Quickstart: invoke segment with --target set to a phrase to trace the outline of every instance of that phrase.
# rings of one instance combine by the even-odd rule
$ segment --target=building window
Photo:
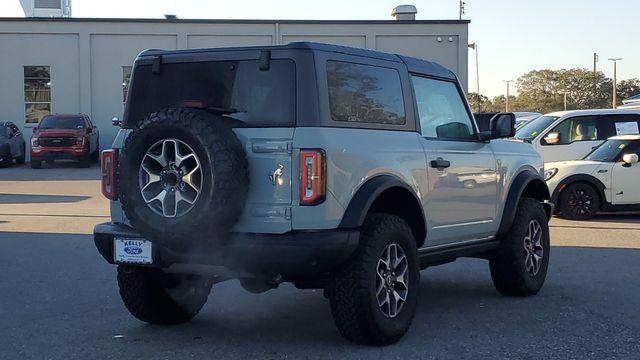
[[[24,80],[25,102],[25,123],[38,123],[43,116],[51,113],[51,87],[50,66],[24,66]]]
[[[130,77],[131,79],[132,66],[123,66],[122,69],[122,77],[123,105],[126,104],[127,97],[129,89]]]

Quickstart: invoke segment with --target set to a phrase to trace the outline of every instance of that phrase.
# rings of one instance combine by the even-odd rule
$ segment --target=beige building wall
[[[30,136],[30,125],[25,125],[23,66],[34,65],[47,65],[51,67],[52,113],[87,113],[99,127],[102,147],[108,146],[117,132],[110,121],[113,116],[121,117],[123,112],[122,91],[122,74],[124,66],[129,66],[140,51],[147,48],[180,49],[190,48],[284,44],[296,41],[315,41],[370,49],[412,56],[438,62],[454,71],[459,77],[464,89],[467,89],[467,63],[468,21],[268,21],[242,20],[175,20],[153,19],[50,19],[0,18],[0,119],[13,121],[23,129],[27,140]]]

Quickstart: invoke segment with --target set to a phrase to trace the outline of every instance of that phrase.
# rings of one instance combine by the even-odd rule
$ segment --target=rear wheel
[[[361,231],[360,245],[345,267],[336,274],[328,290],[332,313],[337,327],[343,336],[353,342],[371,345],[387,345],[398,341],[407,331],[413,319],[417,304],[419,284],[419,270],[417,262],[417,253],[415,240],[409,227],[403,219],[389,214],[372,214],[367,216]]]
[[[559,210],[565,218],[573,220],[587,220],[593,218],[600,209],[600,197],[598,191],[592,185],[585,183],[574,183],[565,188],[560,195],[559,200]]]
[[[120,265],[118,269],[118,284],[123,302],[131,314],[140,320],[148,323],[166,325],[183,323],[189,321],[199,312],[206,302],[213,283],[210,278],[194,275],[167,274],[156,268],[150,268]]]
[[[495,287],[502,295],[523,297],[536,294],[542,287],[546,278],[547,270],[549,261],[550,247],[548,219],[544,209],[538,200],[527,198],[522,198],[518,206],[516,216],[510,230],[501,239],[501,244],[490,259],[490,266],[491,276]]]

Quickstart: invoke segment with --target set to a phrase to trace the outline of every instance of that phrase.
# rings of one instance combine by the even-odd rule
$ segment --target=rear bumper
[[[327,275],[348,259],[358,246],[359,234],[358,230],[346,230],[336,229],[317,231],[294,231],[283,234],[236,234],[223,246],[205,250],[199,249],[191,253],[178,252],[158,244],[153,243],[153,256],[154,264],[150,266],[190,272],[203,268],[218,269],[232,277],[255,276],[270,276],[281,275],[286,281],[320,279]],[[94,229],[94,241],[98,250],[108,263],[114,264],[113,239],[117,237],[142,238],[132,227],[110,222],[97,225]]]

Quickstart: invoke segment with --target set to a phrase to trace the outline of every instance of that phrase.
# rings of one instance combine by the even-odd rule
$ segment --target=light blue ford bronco
[[[95,226],[95,244],[107,262],[117,265],[120,294],[127,309],[140,320],[155,324],[174,324],[189,321],[201,310],[214,284],[236,278],[246,290],[257,293],[276,288],[281,282],[292,282],[299,288],[323,288],[338,328],[347,339],[362,344],[385,345],[399,340],[409,329],[417,305],[421,269],[467,257],[488,259],[495,288],[507,296],[530,296],[540,291],[546,276],[550,250],[548,220],[553,208],[543,175],[543,161],[529,143],[505,139],[514,136],[514,114],[504,113],[492,118],[490,131],[479,131],[455,74],[438,64],[398,55],[316,43],[294,43],[284,46],[164,51],[147,49],[136,58],[124,118],[112,149],[102,152],[102,191],[111,201],[112,221]]]

